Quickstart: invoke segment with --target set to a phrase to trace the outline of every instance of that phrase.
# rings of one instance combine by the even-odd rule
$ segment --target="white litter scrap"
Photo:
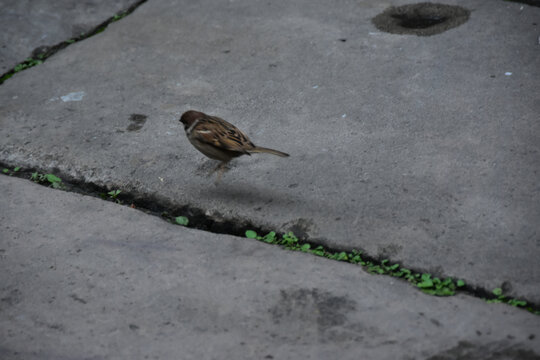
[[[506,77],[507,76],[511,76],[512,74],[512,72],[505,72]]]
[[[61,100],[64,102],[79,101],[81,101],[85,95],[85,93],[84,91],[80,91],[78,92],[73,92],[63,96],[61,96]]]

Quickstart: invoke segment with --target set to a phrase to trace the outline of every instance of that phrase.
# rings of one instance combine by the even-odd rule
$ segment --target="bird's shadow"
[[[265,204],[289,205],[302,201],[288,188],[276,188],[269,185],[264,185],[243,181],[234,180],[230,173],[237,165],[235,160],[227,165],[228,170],[223,175],[220,181],[216,182],[217,176],[214,170],[221,163],[213,160],[207,160],[199,166],[195,171],[196,175],[205,179],[212,184],[204,188],[204,192],[196,191],[200,189],[192,189],[196,192],[199,192],[200,197],[214,200],[218,200],[229,203],[242,205]]]
[[[231,183],[227,181],[229,179],[222,179],[220,182],[206,189],[204,195],[211,199],[216,199],[228,203],[247,206],[257,204],[266,205],[270,204],[282,206],[290,205],[295,203],[298,204],[301,200],[291,193],[284,190],[251,184],[244,182],[237,182]]]
[[[217,161],[209,159],[205,161],[195,169],[195,173],[197,176],[208,177],[210,176],[219,164],[219,162]]]

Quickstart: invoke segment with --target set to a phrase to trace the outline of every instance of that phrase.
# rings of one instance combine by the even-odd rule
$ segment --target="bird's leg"
[[[226,170],[228,170],[227,166],[228,162],[222,162],[212,171],[212,175],[215,171],[218,171],[218,175],[216,180],[215,182],[216,186],[220,181],[223,174]]]
[[[220,162],[209,174],[209,176],[213,174],[217,171],[222,169],[227,163],[225,162]]]
[[[210,170],[209,176],[210,176],[216,172],[222,165],[221,161],[211,172]]]

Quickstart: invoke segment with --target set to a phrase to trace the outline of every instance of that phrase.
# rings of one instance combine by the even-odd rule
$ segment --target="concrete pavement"
[[[504,359],[540,359],[540,317],[506,305],[488,305],[482,300],[462,295],[446,298],[425,295],[406,283],[389,277],[369,275],[359,267],[277,248],[248,239],[207,233],[170,224],[158,218],[127,207],[85,196],[46,188],[24,180],[0,176],[2,210],[0,216],[2,225],[1,258],[0,358],[5,359],[322,359],[336,358],[345,359],[450,359],[460,358],[491,359],[494,352],[504,354]]]
[[[63,41],[78,37],[82,34],[87,33],[121,10],[126,9],[137,1],[133,0],[107,1],[103,0],[87,0],[83,2],[66,0],[56,1],[42,1],[20,0],[16,1],[0,0],[0,7],[0,65],[0,74],[5,73],[19,63],[30,57],[34,51],[38,53]]]
[[[487,291],[501,286],[506,294],[540,304],[540,226],[538,97],[537,90],[540,56],[537,43],[540,8],[501,1],[447,1],[472,11],[467,23],[430,37],[388,34],[378,31],[370,20],[389,6],[407,2],[328,2],[296,0],[285,3],[151,0],[100,34],[69,46],[42,64],[13,76],[0,87],[0,161],[8,165],[36,168],[150,199],[164,199],[179,206],[189,205],[211,216],[294,233],[337,249],[357,249],[434,275],[456,277]],[[194,292],[191,304],[210,296],[231,299],[238,292],[240,306],[254,312],[240,316],[238,308],[210,314],[207,319],[183,319],[181,330],[167,332],[154,323],[144,339],[167,333],[153,352],[164,359],[176,354],[172,339],[179,334],[203,336],[215,349],[191,350],[188,355],[212,357],[227,346],[220,329],[233,322],[232,340],[251,335],[255,358],[268,346],[278,347],[277,358],[298,358],[297,347],[280,347],[253,329],[255,325],[277,335],[282,330],[268,314],[250,319],[256,312],[277,309],[280,295],[288,328],[309,330],[310,340],[276,337],[286,343],[298,345],[316,359],[340,348],[344,357],[352,357],[355,344],[375,358],[452,358],[497,352],[505,354],[539,356],[534,344],[539,323],[534,315],[484,303],[469,297],[433,299],[395,280],[365,275],[357,268],[262,246],[262,254],[291,272],[290,264],[302,263],[306,287],[282,274],[277,279],[257,270],[248,256],[261,244],[183,229],[157,230],[168,225],[139,213],[134,217],[157,234],[150,244],[139,235],[144,229],[132,226],[127,210],[91,199],[67,194],[49,196],[62,215],[32,221],[43,231],[27,235],[28,248],[19,248],[15,241],[29,224],[17,223],[33,200],[3,193],[2,221],[18,230],[4,241],[11,256],[4,263],[9,284],[29,282],[26,288],[4,287],[1,299],[19,304],[0,315],[4,324],[14,324],[3,352],[14,358],[74,358],[81,339],[93,334],[94,323],[46,338],[25,353],[21,344],[55,328],[74,328],[81,322],[73,305],[89,303],[74,290],[88,287],[93,306],[86,314],[104,321],[102,334],[116,334],[115,339],[100,334],[84,348],[97,358],[136,356],[144,351],[133,332],[142,329],[139,323],[116,328],[123,321],[110,309],[99,316],[100,297],[119,308],[127,288],[102,280],[122,271],[112,263],[119,262],[133,274],[136,303],[128,315],[157,318],[162,305],[146,308],[153,284],[166,281],[186,271],[169,266],[211,250],[191,244],[202,239],[222,244],[223,261],[211,258],[230,292],[213,290],[213,273],[199,278],[191,275],[208,270],[192,261],[182,292]],[[237,159],[217,187],[207,173],[214,165],[190,146],[178,121],[181,112],[192,108],[220,116],[243,128],[255,143],[291,153],[288,159],[259,155]],[[103,267],[101,280],[73,273],[79,264],[67,265],[55,276],[73,278],[80,288],[71,288],[64,283],[30,281],[33,271],[11,271],[39,249],[46,248],[34,271],[42,274],[54,253],[90,230],[73,219],[73,227],[61,219],[75,210],[73,202],[80,202],[100,241],[92,248],[87,237],[84,245],[96,255],[82,260],[89,274]],[[53,316],[66,322],[44,321],[37,314],[47,309],[44,295],[35,300],[25,295],[45,286],[64,297]],[[339,321],[340,330],[316,332],[313,325],[330,321],[315,317],[322,307],[341,319],[351,311],[354,327]],[[161,241],[170,242],[174,232],[192,246],[183,259],[175,249],[165,265],[157,261],[166,255]],[[3,179],[14,194],[32,193],[37,200],[50,191],[21,181]],[[141,260],[121,242],[135,237],[140,247],[151,247],[156,261]],[[434,332],[419,320],[419,304],[439,315],[432,324],[449,324]],[[265,278],[273,292],[274,305],[260,305],[258,278]],[[416,348],[408,347],[403,334],[388,345],[382,340],[397,331],[393,326],[413,331]],[[35,33],[20,28],[12,49],[3,51],[17,60],[16,43],[37,41]],[[363,298],[353,285],[367,282],[383,283]],[[255,275],[238,285],[236,265]],[[321,283],[310,275],[313,264],[325,269]],[[38,238],[54,230],[60,233],[44,245]],[[231,319],[244,319],[250,330],[248,335]],[[101,210],[117,228],[102,225]],[[60,353],[54,353],[54,345],[68,338]],[[214,303],[193,311],[207,314]],[[220,336],[210,330],[213,317]],[[366,332],[353,330],[367,321]],[[108,246],[124,249],[109,255]],[[59,27],[71,26],[63,16]],[[107,8],[99,6],[102,15],[106,18]]]
[[[505,286],[511,295],[540,303],[539,233],[540,195],[537,185],[540,164],[537,90],[540,56],[533,25],[540,17],[539,8],[501,1],[450,2],[468,7],[473,13],[465,24],[435,36],[423,37],[379,33],[369,20],[388,6],[378,1],[336,3],[295,1],[278,6],[249,1],[180,3],[158,0],[143,5],[125,20],[110,25],[107,31],[69,47],[40,66],[18,74],[0,88],[2,126],[0,130],[2,159],[15,165],[55,169],[84,181],[106,184],[141,194],[154,194],[234,219],[245,219],[281,231],[292,229],[331,247],[359,248],[376,257],[383,257],[432,273],[466,279],[468,283],[487,289]],[[290,153],[288,160],[261,155],[239,159],[218,188],[212,185],[203,156],[191,147],[178,123],[179,115],[190,107],[224,117],[246,131],[254,142]],[[128,131],[132,114],[147,116],[146,124],[137,131]]]

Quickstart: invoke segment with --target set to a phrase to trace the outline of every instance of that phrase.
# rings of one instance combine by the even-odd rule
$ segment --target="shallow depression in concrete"
[[[386,32],[396,34],[406,34],[422,36],[428,36],[438,34],[462,24],[468,20],[470,12],[466,9],[461,7],[442,4],[428,3],[418,3],[395,7],[390,7],[383,12],[372,19],[373,24],[380,30]]]

